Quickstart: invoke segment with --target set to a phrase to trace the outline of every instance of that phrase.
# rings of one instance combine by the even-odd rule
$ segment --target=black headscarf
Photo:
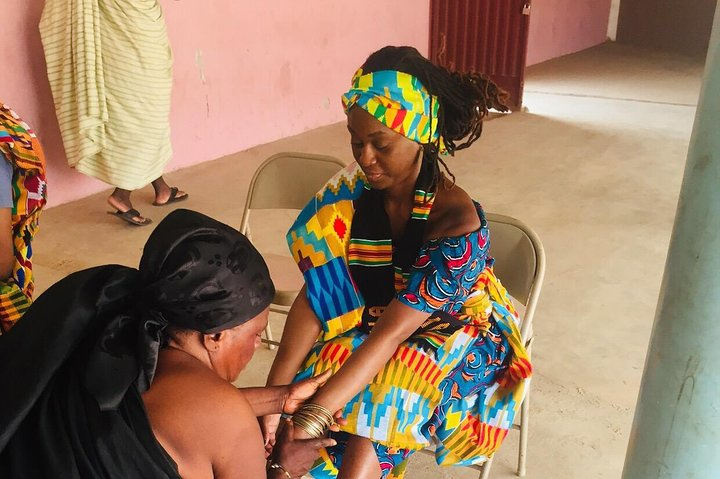
[[[237,326],[256,316],[270,304],[274,294],[274,289],[266,265],[261,256],[247,238],[236,230],[202,214],[187,210],[176,210],[160,223],[147,241],[139,268],[144,306],[162,316],[171,325],[210,334]]]
[[[0,385],[2,406],[0,410],[0,471],[10,471],[8,464],[40,468],[20,452],[30,446],[23,443],[22,438],[51,444],[66,441],[87,456],[105,459],[119,470],[139,465],[138,452],[134,450],[127,462],[116,452],[104,455],[109,443],[124,450],[132,449],[129,443],[138,431],[149,431],[139,395],[150,387],[167,326],[210,334],[237,326],[256,316],[270,304],[275,291],[266,266],[258,252],[244,236],[229,226],[194,211],[176,210],[160,222],[146,243],[139,269],[110,265],[92,268],[69,275],[41,295],[12,330],[0,337]],[[99,466],[86,467],[61,455],[41,470],[63,469],[67,477],[93,477]],[[141,419],[139,426],[128,422],[128,410]],[[45,456],[52,459],[58,452],[50,449]],[[76,450],[68,456],[79,456]]]
[[[244,235],[232,228],[198,212],[181,209],[170,213],[155,229],[146,243],[137,273],[117,272],[123,279],[119,285],[113,285],[113,291],[129,299],[129,304],[111,320],[96,345],[88,362],[86,382],[88,388],[96,397],[102,410],[116,407],[130,384],[136,380],[139,392],[147,391],[153,378],[159,350],[163,342],[163,331],[168,325],[209,334],[232,328],[253,318],[269,306],[274,294],[274,289],[266,264],[259,253]]]

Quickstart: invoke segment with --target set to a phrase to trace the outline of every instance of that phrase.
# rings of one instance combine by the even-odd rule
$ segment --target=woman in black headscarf
[[[239,392],[230,384],[250,359],[267,320],[267,308],[275,292],[263,259],[245,237],[228,226],[193,211],[178,209],[161,222],[146,242],[139,270],[112,264],[74,273],[52,287],[35,302],[26,315],[42,317],[42,321],[25,320],[0,339],[0,389],[3,393],[3,407],[0,413],[0,477],[29,477],[97,478],[102,477],[186,478],[231,475],[235,477],[265,477],[261,435],[254,416],[276,412],[292,413],[302,399],[309,397],[328,377],[319,377],[299,387],[259,388]],[[299,477],[330,439],[307,442],[292,441],[290,430],[283,450],[275,454],[268,477]]]

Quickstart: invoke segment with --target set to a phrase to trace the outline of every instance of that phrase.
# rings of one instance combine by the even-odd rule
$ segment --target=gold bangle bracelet
[[[329,426],[332,423],[328,419],[324,417],[309,411],[302,411],[295,415],[299,417],[305,418],[323,425],[325,427]]]
[[[327,428],[331,423],[327,420],[328,419],[308,411],[302,411],[298,413],[293,417],[302,418],[308,421],[319,424],[322,429]]]
[[[332,423],[334,422],[334,417],[331,411],[323,406],[313,403],[305,403],[300,409],[300,411],[306,411],[315,413],[321,416],[327,420],[327,422]]]
[[[312,416],[316,418],[329,425],[334,423],[334,417],[330,411],[326,408],[322,406],[312,403],[307,403],[300,408],[296,414],[307,414]]]
[[[283,472],[288,479],[292,479],[292,477],[290,473],[280,464],[276,462],[272,461],[270,461],[267,467],[268,470],[279,470]]]
[[[313,421],[303,416],[293,416],[293,422],[295,426],[300,428],[313,438],[318,438],[323,436],[325,432],[325,429],[322,424],[316,421]]]
[[[306,403],[293,415],[293,423],[313,438],[323,437],[326,431],[334,422],[334,418],[328,409],[320,405],[312,403]]]

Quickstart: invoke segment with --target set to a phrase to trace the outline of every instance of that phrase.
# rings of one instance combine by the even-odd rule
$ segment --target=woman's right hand
[[[261,417],[259,421],[264,443],[265,453],[266,459],[271,454],[276,443],[276,435],[281,416],[280,414],[269,414]]]
[[[336,441],[330,438],[302,439],[295,439],[295,434],[294,425],[291,420],[285,420],[277,442],[273,455],[273,461],[281,465],[290,474],[292,478],[300,478],[309,471],[316,459],[319,457],[320,449],[336,445]]]

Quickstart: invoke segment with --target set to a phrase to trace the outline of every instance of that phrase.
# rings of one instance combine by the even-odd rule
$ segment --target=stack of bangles
[[[332,413],[326,408],[320,405],[311,403],[306,403],[294,414],[292,420],[295,426],[301,429],[313,438],[319,438],[323,436],[329,427],[334,424],[334,419]]]

